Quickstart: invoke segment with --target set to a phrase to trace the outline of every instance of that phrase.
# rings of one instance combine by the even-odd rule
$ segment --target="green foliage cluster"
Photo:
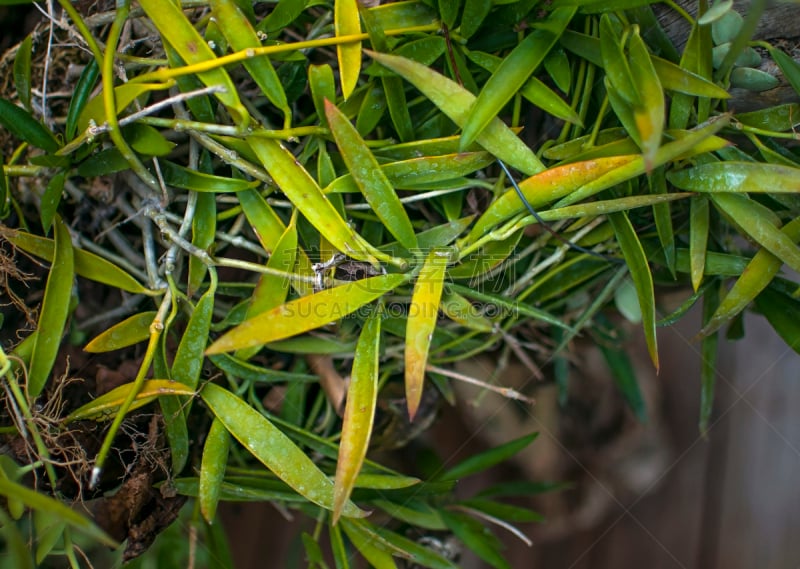
[[[635,414],[646,415],[637,385],[619,346],[610,344],[609,308],[641,322],[653,364],[658,367],[657,326],[672,324],[699,301],[703,306],[702,429],[709,423],[714,387],[714,359],[721,328],[740,336],[743,311],[754,307],[796,351],[800,347],[797,284],[782,268],[800,271],[800,155],[794,142],[800,107],[795,102],[738,114],[729,106],[731,85],[757,90],[775,86],[755,67],[762,54],[771,57],[794,90],[800,92],[800,65],[774,46],[749,40],[765,2],[756,0],[743,20],[723,1],[711,8],[702,0],[681,53],[665,35],[647,1],[412,0],[367,7],[354,0],[228,0],[119,2],[111,13],[86,16],[62,0],[72,31],[90,53],[62,120],[39,122],[41,93],[32,87],[34,43],[30,37],[18,45],[12,71],[17,95],[0,99],[0,122],[7,131],[0,188],[1,235],[13,247],[50,265],[34,330],[1,354],[9,436],[23,437],[39,460],[30,464],[1,463],[0,491],[9,501],[0,514],[7,544],[20,568],[34,564],[17,524],[27,507],[34,511],[35,562],[63,553],[76,568],[75,534],[109,545],[114,540],[45,489],[31,490],[19,482],[32,469],[59,488],[48,445],[53,432],[99,421],[108,426],[85,488],[96,487],[124,420],[137,408],[158,402],[169,451],[167,487],[175,494],[196,498],[195,522],[206,525],[212,564],[229,556],[212,524],[219,500],[273,501],[317,520],[313,535],[302,536],[310,567],[326,567],[318,539],[326,530],[337,569],[350,567],[353,550],[377,567],[395,567],[398,559],[433,568],[456,567],[447,556],[407,537],[403,528],[452,533],[493,567],[509,567],[486,523],[518,532],[511,524],[537,520],[537,513],[504,503],[512,488],[499,485],[467,500],[451,495],[455,481],[507,459],[534,439],[528,436],[452,467],[432,468],[425,482],[366,459],[375,422],[395,385],[405,394],[393,411],[400,422],[426,423],[426,391],[453,401],[450,381],[463,380],[448,364],[488,350],[515,354],[537,366],[556,358],[579,333],[598,339]],[[141,354],[135,379],[45,424],[35,416],[63,381],[52,373],[67,341],[79,341],[88,353]],[[75,276],[126,296],[112,323],[86,343],[77,332]],[[100,207],[88,193],[92,180],[113,179],[114,206],[127,222],[107,229],[117,238],[97,247],[81,225],[78,202]],[[656,286],[693,289],[677,313],[659,314]],[[533,116],[555,133],[538,147],[520,137],[537,130]],[[263,403],[270,388],[285,394],[279,410]],[[2,332],[11,338],[19,320],[6,316]],[[498,160],[520,174],[518,184],[496,165]],[[526,396],[502,386],[486,385],[525,402]],[[542,488],[530,483],[512,489],[529,493]],[[556,366],[557,380],[566,383],[565,366]]]

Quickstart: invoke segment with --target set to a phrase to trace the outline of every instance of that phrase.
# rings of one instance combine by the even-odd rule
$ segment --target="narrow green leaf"
[[[533,510],[526,508],[503,503],[485,498],[471,498],[471,499],[459,501],[459,505],[465,506],[471,509],[485,513],[495,518],[517,523],[541,522],[545,520],[541,514]]]
[[[299,494],[314,503],[329,510],[333,509],[333,483],[304,452],[271,422],[235,395],[225,389],[209,382],[200,393],[201,398],[230,433],[235,438],[264,465]],[[347,517],[361,517],[366,514],[353,504],[348,502],[342,513]]]
[[[257,180],[249,181],[244,179],[213,175],[188,169],[175,163],[165,160],[160,160],[159,165],[166,184],[174,187],[202,192],[220,193],[237,192],[256,187],[261,183]]]
[[[471,37],[480,27],[489,13],[493,4],[492,0],[465,0],[463,12],[459,29],[460,35],[465,38]]]
[[[397,503],[382,499],[372,501],[374,505],[383,510],[392,517],[414,526],[435,531],[445,530],[447,527],[444,523],[438,510],[425,501],[409,499],[401,503]]]
[[[710,225],[709,203],[707,198],[703,196],[696,196],[691,199],[690,206],[690,233],[689,237],[690,271],[692,285],[695,292],[698,290],[703,278],[706,254]]]
[[[249,144],[280,188],[311,224],[338,250],[356,259],[376,264],[376,260],[370,252],[371,247],[352,230],[342,218],[307,171],[297,161],[294,156],[279,143],[272,140],[250,138]]]
[[[0,532],[3,536],[5,544],[4,550],[14,567],[20,569],[35,569],[36,566],[32,557],[29,545],[23,537],[16,523],[6,514],[5,510],[0,509],[0,522],[2,525]]]
[[[381,221],[405,248],[410,250],[417,247],[417,240],[409,218],[392,185],[363,140],[344,115],[336,106],[326,100],[326,114],[333,136],[345,162],[356,184]]]
[[[719,99],[725,99],[730,98],[730,94],[724,89],[699,75],[659,57],[651,57],[652,64],[664,89],[695,96]],[[560,42],[565,48],[590,62],[602,67],[601,49],[600,40],[571,30],[566,30],[560,38]]]
[[[765,206],[741,194],[727,193],[708,194],[715,206],[754,240],[796,271],[800,271],[800,250],[793,240],[779,229],[779,224],[774,213]]]
[[[72,140],[76,132],[80,116],[91,95],[99,74],[99,67],[96,60],[92,59],[85,67],[80,76],[74,90],[69,106],[66,120],[65,131],[65,136],[67,140]]]
[[[494,121],[504,106],[520,89],[543,60],[577,11],[577,7],[568,7],[554,10],[543,23],[537,23],[537,29],[520,42],[504,60],[485,84],[477,98],[468,110],[466,119],[463,123],[460,144],[462,151],[476,140],[480,143],[479,136],[490,123]]]
[[[435,552],[431,549],[422,545],[384,527],[377,525],[373,527],[378,536],[385,540],[394,547],[407,553],[415,565],[432,569],[457,569],[459,567],[439,553]]]
[[[656,318],[653,280],[645,253],[633,227],[627,215],[623,212],[609,214],[609,219],[612,225],[635,286],[639,301],[645,338],[649,354],[657,371],[659,367],[659,361],[656,336]]]
[[[614,382],[622,394],[627,404],[634,413],[639,421],[643,422],[647,422],[647,408],[637,380],[635,371],[629,357],[624,350],[613,348],[599,344],[599,347],[608,366],[611,371]]]
[[[119,545],[101,529],[89,519],[61,502],[48,496],[42,492],[34,490],[0,476],[0,494],[8,498],[17,499],[32,509],[48,513],[62,520],[72,527],[100,543],[115,549]]]
[[[455,480],[467,477],[473,474],[485,471],[493,466],[505,461],[524,449],[537,438],[538,433],[532,433],[518,438],[491,449],[470,457],[464,460],[444,473],[439,478],[443,480]]]
[[[74,267],[75,273],[85,278],[136,294],[149,293],[147,289],[126,272],[110,262],[88,251],[80,249],[74,249]],[[48,262],[52,262],[55,248],[53,240],[20,231],[2,235],[19,248]]]
[[[308,70],[308,80],[313,102],[318,116],[322,124],[326,125],[325,104],[325,100],[335,101],[336,97],[336,91],[334,75],[332,69],[329,64],[317,65],[311,64]]]
[[[387,95],[384,90],[382,85],[379,86],[375,81],[371,81],[364,87],[365,94],[359,106],[357,114],[355,127],[358,134],[365,137],[371,134],[385,114],[387,107]]]
[[[571,123],[581,125],[581,119],[574,109],[542,81],[535,76],[531,76],[519,90],[520,94],[536,106],[556,117]],[[477,64],[493,73],[497,70],[503,60],[499,57],[480,52],[469,52],[468,57]],[[569,73],[569,67],[567,62],[567,73]]]
[[[403,557],[409,557],[407,553],[392,547],[382,538],[375,533],[371,525],[362,520],[344,520],[342,524],[342,528],[359,553],[369,562],[370,566],[376,569],[397,569],[397,566],[391,554],[403,553]]]
[[[392,70],[414,85],[446,115],[458,125],[463,126],[469,118],[470,110],[475,100],[473,95],[455,82],[423,65],[405,58],[367,51],[368,54],[382,65]],[[476,139],[481,146],[514,168],[529,175],[542,171],[544,167],[532,151],[499,119],[493,118]]]
[[[153,24],[158,30],[166,42],[170,44],[187,64],[191,65],[205,62],[216,58],[215,54],[203,38],[184,14],[179,6],[170,2],[165,3],[160,0],[141,0],[139,3]],[[237,124],[243,128],[249,123],[250,117],[246,109],[239,99],[236,87],[224,68],[219,67],[210,70],[197,73],[197,77],[207,86],[224,86],[224,91],[216,93],[217,99],[224,104]]]
[[[800,94],[800,64],[794,59],[781,50],[776,48],[770,49],[770,55],[780,69],[788,83],[792,86],[796,93]]]
[[[706,435],[713,408],[717,369],[719,334],[713,333],[703,338],[701,344],[701,389],[700,406],[699,429],[701,433]],[[718,310],[719,302],[719,285],[711,285],[703,298],[703,324],[707,326],[713,314]]]
[[[146,311],[134,315],[114,325],[102,332],[94,338],[84,347],[84,351],[92,353],[103,353],[130,346],[148,339],[150,335],[150,327],[156,315],[156,311]]]
[[[388,274],[355,281],[299,298],[247,320],[218,339],[207,349],[206,354],[217,354],[255,345],[259,345],[292,337],[340,319],[403,283],[407,279],[404,275]]]
[[[445,509],[441,514],[447,526],[464,544],[495,569],[511,569],[511,567],[500,552],[502,545],[494,535],[478,521],[464,514],[449,511]]]
[[[31,64],[32,42],[32,34],[29,34],[18,46],[17,53],[14,59],[13,70],[14,82],[16,89],[17,95],[24,108],[31,111]]]
[[[30,397],[35,398],[41,393],[46,384],[58,353],[67,320],[74,277],[74,262],[71,236],[65,222],[57,215],[54,224],[54,255],[46,286],[37,328],[37,335],[28,372],[27,390]]]
[[[776,290],[769,286],[759,294],[755,301],[755,305],[758,311],[766,317],[772,327],[791,349],[800,354],[800,327],[796,316],[800,310],[800,301],[796,298],[790,296]]]
[[[205,520],[210,524],[214,521],[222,483],[224,478],[228,461],[230,442],[230,435],[225,426],[219,418],[215,418],[212,423],[207,435],[203,451],[199,476],[198,498],[201,512]]]
[[[379,366],[380,325],[382,316],[380,308],[374,308],[364,325],[359,338],[355,353],[344,413],[334,486],[333,524],[337,522],[345,505],[349,499],[364,461],[371,436],[375,413],[377,397]]]
[[[378,166],[392,187],[399,189],[415,189],[439,182],[456,179],[484,168],[493,163],[495,159],[492,155],[486,152],[466,152],[457,154],[447,154],[435,156],[426,156],[382,164]],[[324,189],[324,193],[332,193],[359,192],[359,187],[352,174],[347,174],[336,179]]]
[[[33,516],[35,532],[37,538],[37,542],[35,554],[35,560],[37,564],[41,565],[44,559],[52,553],[55,547],[61,544],[64,536],[64,531],[67,526],[66,522],[59,519],[47,512],[38,511],[34,511]]]
[[[259,22],[257,29],[270,35],[283,29],[293,22],[305,9],[309,0],[280,0],[265,18]]]
[[[52,224],[53,218],[56,214],[58,207],[60,203],[66,178],[66,172],[62,171],[54,175],[49,181],[41,200],[40,213],[42,225],[45,233],[48,233]]]
[[[203,355],[209,335],[209,331],[213,312],[216,289],[216,283],[212,272],[212,283],[208,290],[204,293],[195,306],[176,352],[171,370],[173,379],[182,383],[193,389],[197,388],[203,364]]]
[[[800,168],[782,165],[754,162],[723,161],[725,162],[712,162],[677,171],[670,172],[667,176],[668,181],[680,189],[697,192],[753,192],[776,193],[800,193]]]
[[[428,255],[419,273],[413,291],[406,330],[405,349],[405,391],[409,417],[412,422],[421,402],[428,355],[433,334],[438,316],[443,288],[443,282],[449,257],[449,251],[435,248]]]
[[[49,153],[55,153],[60,146],[57,140],[49,130],[36,120],[25,110],[4,99],[0,98],[0,124],[15,137]]]
[[[342,94],[345,100],[349,98],[356,86],[361,68],[361,41],[337,44],[337,56],[339,67]],[[360,34],[361,30],[357,0],[335,0],[334,13],[334,30],[337,37]]]
[[[216,198],[213,194],[205,193],[198,193],[195,212],[192,222],[192,244],[199,249],[209,252],[216,239]],[[187,286],[187,296],[192,297],[201,286],[209,269],[202,260],[193,254],[189,259]]]
[[[252,26],[233,0],[212,0],[210,4],[212,11],[221,30],[234,52],[263,46]],[[280,109],[285,118],[284,128],[289,128],[291,124],[291,113],[283,87],[273,66],[268,57],[261,56],[249,59],[243,62],[245,68],[262,91],[273,105]]]
[[[762,248],[755,254],[737,280],[719,304],[713,316],[707,319],[699,335],[704,336],[711,334],[740,314],[769,284],[778,273],[783,263],[780,259],[767,250]],[[796,218],[780,229],[794,242],[800,241],[800,218]]]
[[[122,404],[128,396],[131,390],[135,388],[134,382],[121,385],[116,388],[71,412],[64,420],[67,423],[79,420],[88,420],[103,421],[113,419]],[[141,389],[137,394],[133,403],[129,409],[131,411],[144,406],[162,396],[193,396],[195,391],[178,382],[160,379],[145,381]]]
[[[412,1],[392,2],[379,5],[369,9],[373,13],[377,20],[379,26],[385,30],[390,29],[413,27],[425,25],[436,21],[436,13],[423,1],[414,0]]]
[[[673,220],[671,208],[668,202],[653,204],[653,214],[659,239],[663,251],[665,264],[674,278],[675,275],[675,240],[673,226]],[[648,178],[648,182],[650,186],[651,193],[659,195],[667,195],[667,191],[664,166],[654,169]]]

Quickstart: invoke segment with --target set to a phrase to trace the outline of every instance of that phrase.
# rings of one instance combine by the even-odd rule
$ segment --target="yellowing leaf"
[[[131,382],[120,386],[99,397],[87,404],[82,406],[71,413],[65,418],[65,422],[90,419],[99,421],[112,419],[128,396],[135,383]],[[129,411],[139,408],[162,396],[173,395],[179,395],[190,396],[194,395],[194,390],[178,382],[167,380],[157,379],[145,381],[141,389],[137,394],[133,403],[128,410]]]
[[[376,407],[379,366],[379,353],[381,314],[380,308],[375,308],[367,319],[361,332],[356,348],[344,414],[334,486],[333,524],[337,521],[350,496],[364,461],[371,436]]]
[[[268,419],[231,392],[212,383],[207,383],[200,393],[201,398],[230,433],[235,438],[256,458],[270,470],[299,494],[314,503],[329,510],[333,509],[333,483],[301,449]],[[351,502],[347,502],[341,513],[347,517],[362,517],[366,514]]]
[[[222,353],[292,337],[340,319],[391,290],[405,281],[407,277],[397,274],[388,274],[355,281],[299,298],[251,318],[229,331],[211,345],[206,351],[206,355]]]
[[[115,350],[130,346],[148,339],[150,335],[150,327],[156,315],[156,311],[146,311],[134,315],[108,328],[95,337],[84,347],[85,351],[92,353],[101,353]]]
[[[339,64],[341,86],[344,99],[348,99],[355,88],[360,73],[361,61],[361,41],[337,44],[337,56]],[[334,29],[337,37],[357,34],[361,34],[357,0],[335,0],[334,17]]]
[[[422,397],[425,373],[431,341],[438,317],[443,287],[443,282],[449,256],[446,250],[433,248],[426,259],[415,283],[406,330],[405,375],[405,388],[409,417],[412,421],[416,414]]]

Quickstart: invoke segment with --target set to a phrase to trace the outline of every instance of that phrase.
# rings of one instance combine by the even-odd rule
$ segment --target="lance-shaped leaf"
[[[658,76],[652,63],[650,55],[644,42],[636,29],[628,41],[628,51],[630,63],[630,68],[635,87],[640,97],[634,105],[634,118],[639,135],[642,151],[649,171],[661,142],[665,115],[665,107],[664,94]]]
[[[527,201],[535,208],[571,193],[579,188],[613,170],[631,163],[638,157],[634,155],[624,155],[573,163],[548,169],[519,183],[520,188]],[[524,211],[525,207],[514,189],[510,188],[499,197],[478,220],[469,237],[475,239],[481,236],[490,228]]]
[[[196,171],[187,168],[166,160],[160,160],[159,164],[162,175],[166,184],[174,187],[202,192],[222,193],[237,192],[256,187],[261,183],[257,180],[251,181],[235,178],[214,175]]]
[[[51,153],[57,151],[60,145],[50,131],[35,119],[25,110],[4,99],[0,98],[0,124],[14,136],[25,142]]]
[[[462,126],[466,123],[475,98],[470,92],[453,81],[421,64],[402,57],[367,51],[370,56],[384,66],[390,69],[413,84],[445,114],[458,125]],[[529,175],[542,171],[544,167],[531,149],[524,144],[506,124],[494,117],[477,137],[476,141],[484,148],[514,168]]]
[[[19,100],[26,109],[31,110],[31,63],[32,41],[32,35],[27,35],[23,41],[19,44],[13,67],[14,82]]]
[[[344,414],[334,486],[333,524],[338,520],[345,505],[348,501],[365,458],[371,436],[376,407],[379,367],[379,354],[381,309],[375,307],[363,326],[356,348]]]
[[[334,497],[334,484],[301,449],[268,419],[231,392],[212,383],[207,383],[200,393],[202,399],[233,437],[271,471],[303,497],[325,509],[332,510]],[[349,501],[343,509],[342,514],[347,517],[363,517],[365,513]]]
[[[331,131],[344,160],[356,184],[378,217],[394,237],[407,249],[417,248],[417,243],[415,234],[407,213],[387,177],[359,134],[339,109],[327,99],[324,106]]]
[[[715,206],[754,240],[796,271],[800,271],[800,249],[789,236],[782,232],[779,227],[780,223],[775,214],[765,206],[741,194],[729,193],[713,193],[710,197]]]
[[[186,328],[176,351],[172,367],[172,378],[188,386],[193,389],[197,388],[203,364],[203,353],[207,343],[213,310],[216,290],[216,279],[212,277],[212,283],[208,290],[202,295],[195,306]]]
[[[391,186],[400,189],[415,189],[439,182],[456,179],[484,168],[493,163],[495,159],[492,155],[486,152],[465,152],[461,153],[427,156],[380,164],[380,168]],[[324,189],[325,193],[337,193],[358,192],[359,188],[352,174],[346,174],[333,181]]]
[[[624,212],[610,214],[609,217],[636,289],[637,295],[642,316],[642,323],[649,354],[657,371],[659,364],[656,335],[656,319],[653,280],[644,250],[628,217]]]
[[[397,274],[387,274],[352,282],[296,299],[245,321],[222,336],[207,349],[206,354],[216,354],[289,338],[343,318],[404,282],[407,277]]]
[[[409,418],[413,421],[421,401],[428,355],[439,312],[444,280],[449,254],[447,250],[434,248],[428,255],[418,275],[414,288],[406,327],[405,376],[405,389]]]
[[[577,10],[576,6],[554,9],[543,23],[537,22],[535,30],[519,43],[503,61],[489,79],[467,113],[467,118],[463,125],[460,144],[462,150],[478,139],[479,134],[495,119],[505,105],[522,87],[543,60],[558,39]]]
[[[128,396],[131,390],[135,388],[134,381],[120,386],[99,397],[75,410],[65,418],[65,422],[89,419],[99,421],[112,419]],[[175,396],[179,395],[188,396],[194,395],[194,390],[178,382],[160,379],[145,381],[140,391],[138,391],[133,403],[128,409],[128,412],[141,407],[163,396]]]
[[[285,276],[274,274],[262,274],[250,298],[245,318],[252,318],[285,302],[289,290],[290,280]],[[296,221],[297,216],[293,215],[289,224],[272,252],[267,262],[267,268],[283,271],[290,274],[293,270],[297,256],[298,241]],[[253,356],[260,349],[258,345],[234,354],[245,361]]]
[[[214,418],[204,444],[199,476],[198,495],[201,513],[206,521],[210,524],[214,520],[228,461],[230,445],[230,435],[225,426],[219,418]]]
[[[651,60],[661,83],[664,89],[691,95],[716,99],[725,99],[730,98],[730,94],[724,89],[699,75],[662,58],[652,56]],[[565,48],[592,63],[599,66],[603,66],[603,60],[601,56],[601,40],[567,29],[561,36],[560,42]]]
[[[690,233],[689,237],[690,267],[690,273],[692,285],[695,292],[697,291],[702,281],[704,272],[710,221],[708,200],[702,196],[694,196],[690,203]]]
[[[149,293],[150,291],[144,287],[129,274],[109,261],[93,253],[80,249],[73,249],[75,273],[82,277],[136,294]],[[11,233],[3,233],[3,237],[7,239],[16,246],[25,251],[49,262],[53,261],[55,246],[53,240],[20,231]]]
[[[40,394],[48,379],[57,355],[68,316],[74,276],[74,266],[73,249],[69,230],[63,220],[57,216],[54,223],[54,254],[51,268],[47,279],[42,306],[37,325],[36,337],[27,378],[27,390],[32,399]]]
[[[197,64],[216,59],[214,52],[184,14],[179,5],[159,0],[141,0],[139,3],[164,39],[168,43],[175,49],[183,60],[189,65]],[[233,117],[237,124],[243,127],[247,125],[250,119],[248,112],[239,99],[238,92],[226,70],[221,67],[208,70],[196,74],[206,86],[224,86],[224,91],[216,93],[216,97],[224,104]]]
[[[0,476],[0,494],[8,499],[18,500],[26,506],[35,510],[47,513],[56,518],[67,523],[72,527],[82,532],[90,538],[111,548],[115,548],[119,545],[99,527],[89,519],[67,505],[47,495],[43,492],[26,487],[11,480],[4,476]]]
[[[156,315],[156,311],[147,311],[133,315],[103,331],[94,338],[84,347],[84,351],[92,353],[101,353],[115,350],[130,346],[148,339],[150,335],[150,327]]]
[[[356,86],[361,66],[361,41],[337,44],[337,56],[339,67],[343,99],[348,99]],[[357,0],[335,0],[334,15],[334,29],[337,37],[360,34],[361,30]]]
[[[371,247],[348,226],[308,172],[303,168],[292,154],[275,140],[251,138],[249,144],[281,190],[315,228],[338,250],[353,258],[373,264],[378,263],[370,252]]]
[[[800,168],[782,165],[754,162],[725,161],[704,164],[678,171],[668,173],[667,178],[672,184],[681,189],[698,192],[754,192],[777,193],[800,193]]]
[[[215,18],[223,34],[234,51],[239,51],[263,46],[257,34],[234,0],[212,0],[210,4]],[[243,64],[253,79],[272,104],[281,110],[285,118],[287,129],[291,122],[291,113],[282,84],[268,57],[256,57],[244,61]]]
[[[706,336],[712,334],[739,314],[766,288],[777,274],[783,264],[781,260],[763,247],[754,256],[717,308],[713,315],[708,319],[699,335]],[[794,242],[800,241],[800,218],[796,218],[780,229]]]

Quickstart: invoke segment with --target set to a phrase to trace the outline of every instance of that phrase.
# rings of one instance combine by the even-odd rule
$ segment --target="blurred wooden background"
[[[722,343],[714,415],[707,439],[698,435],[700,347],[690,339],[699,328],[698,316],[691,314],[676,327],[659,330],[663,366],[657,380],[659,409],[653,409],[651,422],[637,435],[644,443],[621,458],[627,470],[587,459],[574,470],[581,478],[580,486],[561,493],[563,499],[585,500],[577,493],[603,503],[592,514],[573,519],[574,528],[560,528],[555,537],[549,525],[523,527],[536,543],[530,548],[497,530],[507,545],[512,568],[591,569],[642,567],[658,569],[799,569],[800,561],[800,357],[785,346],[762,318],[750,315],[746,321],[746,339],[737,343]],[[225,509],[225,519],[239,569],[271,567],[305,567],[296,537],[300,524],[286,522],[271,506],[232,506]],[[477,438],[463,445],[470,423],[450,408],[430,436],[442,453],[454,462],[487,447],[486,438]],[[539,424],[541,434],[524,460],[539,460],[535,452],[564,454],[547,460],[583,460],[555,439],[545,418]],[[613,472],[625,477],[640,467],[644,470],[639,481],[620,491]],[[514,478],[529,471],[525,465],[492,470],[493,476]],[[460,563],[464,569],[480,569],[487,565],[465,554]],[[491,480],[467,480],[465,486],[481,487]],[[501,441],[512,436],[494,432]],[[546,510],[547,500],[536,505]],[[663,446],[653,454],[652,445]]]

